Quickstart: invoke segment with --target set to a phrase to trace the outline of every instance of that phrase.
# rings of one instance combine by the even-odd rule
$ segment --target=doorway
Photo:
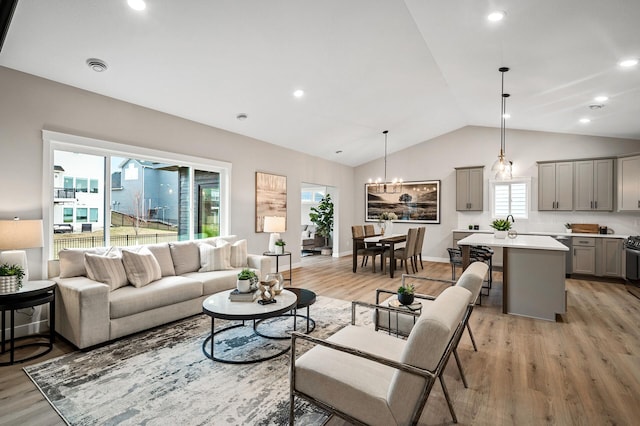
[[[336,196],[337,191],[335,187],[330,187],[325,185],[303,182],[301,185],[301,214],[300,218],[301,230],[301,259],[309,259],[315,256],[323,255],[323,250],[326,256],[328,247],[331,249],[331,253],[337,255],[336,244],[337,239],[336,234],[337,203]],[[316,233],[316,225],[311,221],[310,214],[313,208],[318,208],[321,201],[328,193],[331,197],[334,207],[334,223],[332,235],[327,244],[325,238]]]

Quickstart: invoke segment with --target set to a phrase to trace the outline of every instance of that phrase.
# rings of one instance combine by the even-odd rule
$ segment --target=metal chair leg
[[[468,388],[468,386],[460,360],[457,352],[457,348],[453,350],[453,352],[461,377],[463,383],[465,388]]]
[[[475,353],[476,352],[478,351],[475,340],[468,322],[467,321],[466,327],[468,331]]]
[[[440,374],[439,378],[443,392],[445,396],[446,401],[454,423],[457,423],[457,419],[448,391],[443,378]]]

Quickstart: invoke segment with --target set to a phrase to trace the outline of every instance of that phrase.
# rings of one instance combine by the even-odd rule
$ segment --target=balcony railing
[[[159,233],[155,234],[141,234],[137,236],[135,234],[119,235],[112,235],[110,238],[110,244],[118,247],[122,247],[163,242],[177,241],[178,237],[177,233]],[[100,247],[104,246],[103,235],[86,235],[75,238],[54,238],[54,259],[58,259],[58,252],[65,248],[85,248]]]
[[[54,198],[59,199],[71,199],[75,198],[75,188],[54,188]]]

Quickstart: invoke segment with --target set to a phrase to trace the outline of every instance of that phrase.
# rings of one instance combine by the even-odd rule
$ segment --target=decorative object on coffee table
[[[275,295],[277,295],[281,293],[284,287],[284,279],[281,273],[277,272],[273,272],[275,273],[268,273],[265,277],[265,281],[268,282],[275,280],[277,282],[273,287],[274,296]]]
[[[398,300],[401,304],[406,305],[410,305],[414,302],[414,298],[415,288],[413,284],[409,284],[407,285],[401,285],[398,289]]]
[[[261,298],[262,299],[258,302],[262,304],[273,303],[274,298],[275,294],[275,290],[274,288],[278,283],[278,279],[272,279],[269,281],[260,281],[259,288]]]
[[[258,278],[255,272],[248,268],[244,268],[237,276],[237,281],[236,285],[238,292],[243,293],[249,293],[252,289],[252,282]]]

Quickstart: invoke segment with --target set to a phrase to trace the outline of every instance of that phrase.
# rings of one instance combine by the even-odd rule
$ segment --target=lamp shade
[[[8,250],[34,248],[43,246],[43,225],[42,220],[17,220],[0,220],[0,250]]]
[[[265,216],[264,221],[263,232],[273,233],[286,232],[286,218],[277,216]]]

